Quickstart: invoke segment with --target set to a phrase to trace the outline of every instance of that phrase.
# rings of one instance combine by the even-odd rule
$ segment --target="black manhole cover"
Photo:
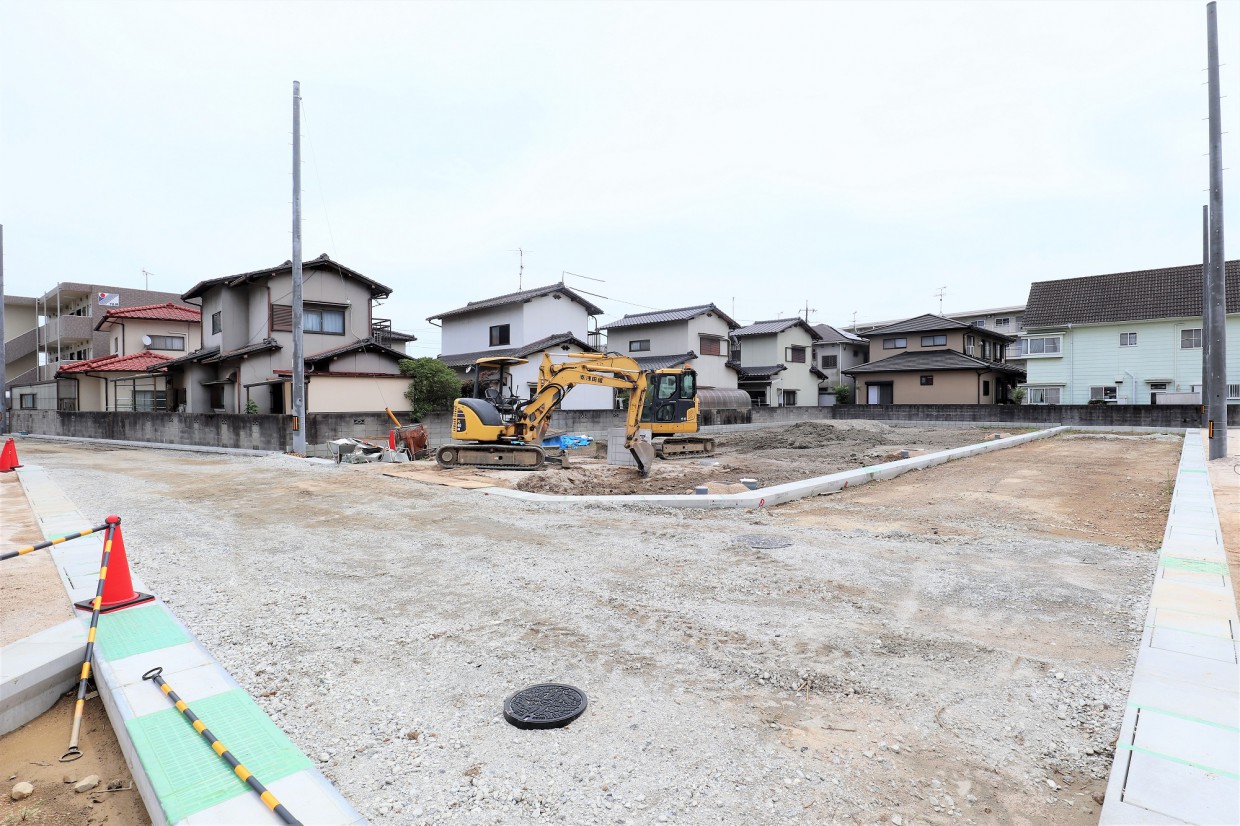
[[[542,729],[564,727],[579,717],[586,709],[588,701],[585,693],[578,688],[565,684],[545,683],[531,686],[516,692],[504,701],[504,718],[515,727],[526,729]]]
[[[792,541],[778,537],[754,535],[744,535],[739,537],[739,541],[751,548],[760,549],[772,549],[788,547],[792,545]]]

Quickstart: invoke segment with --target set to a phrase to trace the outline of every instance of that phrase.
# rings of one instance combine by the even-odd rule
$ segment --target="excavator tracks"
[[[436,462],[443,468],[459,468],[463,467],[485,469],[518,470],[541,470],[545,463],[547,454],[539,447],[528,445],[449,444],[439,448],[436,454]]]
[[[678,436],[655,439],[655,448],[660,459],[667,459],[691,458],[714,455],[715,440],[711,437],[693,436]]]

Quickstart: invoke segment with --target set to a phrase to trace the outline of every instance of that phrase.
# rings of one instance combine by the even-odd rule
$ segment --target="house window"
[[[782,393],[782,406],[786,407],[797,406],[797,391],[793,390],[784,390]]]
[[[292,305],[285,305],[273,304],[270,311],[271,315],[271,321],[270,325],[273,332],[293,332],[293,326]]]
[[[145,390],[136,390],[134,394],[134,405],[133,409],[138,412],[150,412],[158,410],[161,411],[165,409],[166,402],[165,391]]]
[[[970,356],[974,355],[976,344],[976,338],[972,335],[965,335],[965,354]]]
[[[647,339],[645,340],[630,340],[629,345],[629,352],[645,352],[651,350],[651,341]]]
[[[222,311],[217,311],[211,315],[211,330],[212,334],[219,334],[222,329]]]
[[[724,355],[724,340],[718,337],[708,336],[700,336],[700,351],[702,355],[719,356]]]
[[[1056,337],[1031,338],[1023,340],[1025,355],[1058,355],[1061,351],[1061,337],[1055,336]]]
[[[115,354],[119,354],[119,337],[114,337],[112,344],[111,353],[115,355]]]
[[[1199,328],[1181,329],[1181,341],[1180,345],[1181,349],[1198,349],[1202,347],[1202,330]]]
[[[907,347],[907,338],[889,338],[883,340],[883,349],[901,349]]]
[[[976,320],[973,325],[980,328],[985,328],[986,325],[984,320]]]
[[[790,363],[807,363],[807,348],[803,347],[792,346],[786,348],[785,360]]]
[[[919,377],[921,386],[932,386],[934,383],[934,375],[923,375]]]
[[[1011,321],[1010,317],[1000,317],[995,319],[995,328],[1005,328],[1009,327]]]
[[[1060,404],[1061,392],[1061,388],[1055,387],[1029,387],[1027,390],[1027,395],[1026,399],[1029,404],[1051,404],[1056,405]]]
[[[989,342],[985,340],[981,340],[981,359],[990,359],[989,348]]]
[[[19,394],[19,405],[20,409],[37,409],[37,394],[24,394]]]
[[[1117,401],[1117,386],[1092,386],[1090,389],[1090,400]]]
[[[1152,391],[1166,391],[1168,388],[1168,382],[1158,382],[1156,383],[1150,383],[1149,388]]]
[[[151,339],[151,343],[147,347],[147,349],[184,351],[185,347],[185,341],[184,337],[176,336],[147,336]]]
[[[345,311],[341,309],[313,308],[306,308],[303,313],[303,331],[324,334],[343,335],[345,331]]]
[[[209,405],[213,411],[223,412],[224,408],[224,385],[215,384],[208,386],[208,391]]]
[[[1228,400],[1236,399],[1240,399],[1240,384],[1227,384],[1227,391],[1226,395]]]
[[[510,344],[510,324],[498,325],[490,326],[489,331],[489,346],[493,347],[506,345]]]
[[[986,397],[990,396],[991,392],[991,380],[982,380],[982,391],[981,395]]]
[[[947,338],[946,335],[933,335],[929,336],[921,336],[921,347],[946,346],[947,342]]]
[[[1137,342],[1137,332],[1126,332],[1120,334],[1120,346],[1136,346]]]
[[[821,365],[822,369],[833,369],[838,367],[838,355],[823,355],[821,358]]]

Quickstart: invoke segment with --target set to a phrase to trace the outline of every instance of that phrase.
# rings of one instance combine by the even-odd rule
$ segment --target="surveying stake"
[[[274,812],[286,823],[301,826],[301,822],[294,817],[257,778],[247,770],[211,732],[161,676],[162,667],[155,667],[142,675],[142,680],[151,680],[174,702],[175,706],[192,725],[194,729],[210,743],[213,751],[228,763],[238,777],[249,785],[260,797],[265,805]]]

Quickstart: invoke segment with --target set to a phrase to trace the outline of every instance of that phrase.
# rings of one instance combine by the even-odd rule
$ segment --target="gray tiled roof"
[[[200,296],[208,289],[217,285],[232,287],[278,274],[292,269],[292,262],[287,260],[278,266],[232,275],[203,280],[181,295],[182,301]],[[317,258],[303,262],[303,272],[308,269],[325,268],[353,278],[367,285],[373,297],[384,297],[391,294],[391,288],[372,280],[349,268],[334,261],[325,253]]]
[[[945,349],[941,350],[906,351],[888,358],[853,367],[841,371],[846,374],[944,370],[991,370],[1022,374],[1024,371],[1009,364],[981,359],[969,356],[954,350]]]
[[[687,353],[676,355],[660,355],[637,357],[633,358],[644,370],[656,370],[679,366],[698,358],[697,354],[693,350]]]
[[[926,314],[905,320],[884,327],[868,330],[867,335],[873,337],[896,333],[925,332],[942,330],[967,329],[971,327],[969,324],[934,314]]]
[[[738,381],[750,381],[768,379],[780,372],[787,369],[787,365],[782,364],[766,366],[742,366],[731,364],[738,373]]]
[[[180,357],[175,358],[157,365],[148,368],[148,372],[153,372],[166,370],[171,367],[189,363],[198,362],[217,356],[220,350],[218,346],[202,348]]]
[[[600,329],[615,329],[688,320],[708,312],[712,312],[726,322],[731,330],[741,326],[712,303],[703,305],[666,310],[659,310],[643,313],[627,314],[622,318],[601,327]]]
[[[250,355],[254,353],[283,349],[275,339],[264,339],[263,341],[225,352],[218,352],[213,355],[200,359],[205,363],[210,363],[230,360]]]
[[[800,326],[806,330],[814,341],[818,341],[822,337],[816,330],[799,317],[784,319],[760,321],[733,331],[731,335],[735,337],[740,337],[756,335],[767,335],[781,332],[795,326]]]
[[[427,317],[429,321],[463,315],[490,308],[528,301],[535,298],[561,292],[570,299],[582,305],[589,315],[601,315],[603,310],[560,282],[552,285],[525,290],[471,302],[462,307]]]
[[[439,355],[437,359],[454,368],[462,368],[472,365],[480,358],[491,356],[506,356],[523,358],[551,347],[563,344],[575,345],[587,352],[592,352],[590,346],[569,332],[552,335],[528,344],[514,347],[494,348],[466,353]]]
[[[830,344],[837,343],[854,343],[861,344],[868,343],[868,339],[856,335],[852,333],[843,331],[830,325],[824,324],[813,325],[813,329],[818,332],[822,339],[822,343]]]
[[[1168,318],[1202,316],[1202,264],[1192,265],[1037,282],[1032,283],[1023,323],[1026,329],[1067,324],[1096,324]],[[1225,263],[1226,309],[1227,314],[1240,313],[1240,260],[1232,260]]]
[[[410,357],[405,354],[378,343],[372,339],[365,339],[352,342],[333,349],[305,356],[305,361],[309,363],[327,360],[337,356],[356,351],[372,351],[385,354],[397,359],[405,359]]]

